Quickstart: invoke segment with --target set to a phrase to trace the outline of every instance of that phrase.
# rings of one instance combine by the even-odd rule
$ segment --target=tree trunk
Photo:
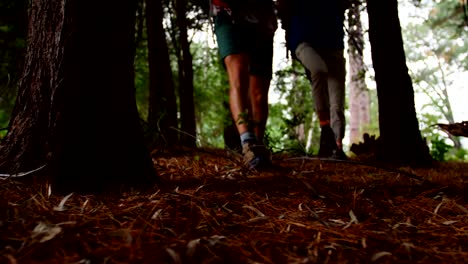
[[[46,1],[32,0],[29,13],[30,19],[26,60],[22,78],[19,84],[19,92],[10,124],[10,129],[0,148],[0,170],[11,173],[28,170],[47,164],[47,171],[53,180],[53,190],[66,192],[71,191],[102,191],[112,187],[120,188],[122,184],[131,185],[150,184],[156,177],[149,154],[144,144],[135,98],[133,65],[136,1],[115,2],[109,1],[94,2],[79,0]]]
[[[352,2],[348,10],[348,54],[350,66],[349,73],[350,78],[349,85],[350,96],[349,100],[350,116],[350,146],[354,143],[358,143],[361,139],[363,133],[368,133],[367,129],[370,123],[370,109],[369,92],[365,83],[366,70],[363,57],[364,43],[364,38],[362,28],[360,13],[361,4],[358,2]]]
[[[379,104],[380,147],[377,154],[379,159],[402,164],[423,164],[431,160],[428,149],[421,136],[414,104],[414,93],[412,83],[408,73],[398,13],[398,0],[367,0],[367,5],[369,20],[369,34],[372,54],[372,58],[375,74]]]
[[[178,126],[177,115],[177,106],[175,94],[175,89],[170,62],[168,46],[167,45],[165,30],[163,26],[163,0],[146,0],[146,13],[148,45],[149,71],[149,103],[148,122],[153,131],[158,131],[154,142],[157,147],[172,147],[177,143],[178,138],[176,130]]]
[[[176,12],[176,21],[179,32],[179,52],[178,56],[179,74],[180,113],[181,115],[181,142],[184,146],[191,147],[196,147],[196,125],[194,109],[195,109],[194,102],[194,91],[193,78],[192,55],[190,51],[190,44],[188,40],[188,29],[186,13],[187,5],[187,0],[175,0]]]

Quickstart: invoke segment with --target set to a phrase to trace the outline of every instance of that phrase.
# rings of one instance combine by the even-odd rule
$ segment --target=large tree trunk
[[[190,49],[190,44],[188,40],[188,23],[186,15],[187,7],[187,0],[175,0],[177,26],[179,31],[179,52],[178,56],[179,74],[179,84],[181,127],[182,132],[180,136],[182,144],[185,146],[192,147],[196,146],[196,123],[194,109],[195,109],[194,102],[194,95],[192,55]]]
[[[0,148],[0,170],[7,172],[14,173],[35,168],[47,163],[47,171],[54,181],[52,190],[69,191],[101,191],[110,187],[119,187],[123,184],[135,185],[151,183],[155,175],[150,156],[144,144],[135,100],[133,63],[134,55],[134,38],[136,5],[135,1],[103,1],[97,2],[78,0],[46,1],[32,0],[30,10],[30,19],[26,60],[23,76],[19,84],[19,91],[9,131]]]
[[[364,39],[361,22],[360,9],[361,5],[359,1],[355,1],[350,4],[348,11],[348,54],[350,67],[349,72],[350,79],[349,82],[349,88],[350,96],[349,100],[350,116],[349,120],[350,130],[350,145],[357,143],[362,139],[362,134],[366,133],[370,123],[370,107],[369,92],[365,84],[366,70],[363,57],[364,43]]]
[[[429,151],[421,136],[414,104],[414,93],[406,62],[398,13],[398,0],[367,0],[367,5],[369,20],[369,34],[379,102],[380,147],[377,155],[381,160],[405,164],[413,163],[418,164],[425,163],[430,160]]]
[[[150,85],[149,90],[149,103],[148,122],[151,128],[158,133],[155,143],[157,147],[172,147],[178,142],[178,134],[176,130],[178,126],[177,115],[177,106],[175,94],[175,89],[170,62],[169,53],[166,38],[165,30],[163,26],[163,0],[146,0],[146,7],[148,46],[149,68],[149,81]]]

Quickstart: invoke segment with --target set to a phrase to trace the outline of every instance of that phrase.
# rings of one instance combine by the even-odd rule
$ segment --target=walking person
[[[344,0],[277,0],[278,14],[282,23],[282,27],[285,31],[287,47],[293,58],[298,60],[304,67],[308,78],[312,86],[312,92],[316,111],[320,124],[321,131],[319,157],[341,159],[348,159],[343,150],[343,141],[346,123],[344,114],[345,102],[345,80],[346,74],[344,52]]]
[[[220,55],[227,73],[230,87],[229,92],[229,104],[232,117],[236,122],[236,126],[240,136],[244,162],[249,169],[262,169],[271,165],[270,153],[263,142],[268,115],[268,94],[272,73],[273,47],[273,39],[277,26],[277,19],[275,13],[273,0],[211,0],[210,10],[214,20],[214,29],[217,40]]]

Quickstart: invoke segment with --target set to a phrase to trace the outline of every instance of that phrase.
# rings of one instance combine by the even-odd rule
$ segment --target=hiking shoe
[[[244,166],[250,169],[262,169],[267,168],[272,166],[271,157],[270,159],[271,154],[265,146],[252,143],[245,143],[242,150],[243,156],[243,160]]]
[[[347,155],[342,151],[344,150],[338,149],[334,150],[333,151],[333,152],[331,156],[330,157],[330,158],[340,160],[346,160],[348,159]]]
[[[320,146],[318,154],[318,157],[328,158],[333,156],[334,152],[338,150],[334,133],[330,126],[323,126],[321,129],[320,142]]]

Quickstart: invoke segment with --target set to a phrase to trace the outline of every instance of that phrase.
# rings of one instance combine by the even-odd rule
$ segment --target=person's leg
[[[260,143],[264,143],[263,141],[265,133],[266,125],[269,113],[268,96],[270,84],[272,77],[273,53],[273,41],[274,35],[272,34],[258,33],[252,37],[253,40],[251,44],[250,55],[251,53],[250,72],[250,107],[252,114],[252,119],[254,123],[254,131]]]
[[[328,67],[323,59],[321,54],[313,48],[307,43],[302,43],[296,48],[295,55],[304,67],[312,86],[312,92],[316,111],[319,121],[321,130],[320,141],[320,146],[318,154],[319,157],[331,157],[337,148],[334,134],[330,124],[330,118],[331,120],[330,112],[328,80]]]
[[[328,125],[330,124],[329,97],[328,94],[328,68],[325,62],[317,51],[313,48],[307,43],[305,42],[298,45],[296,49],[295,54],[298,60],[299,60],[306,70],[307,74],[312,86],[312,92],[314,100],[315,107],[319,120],[321,126]]]
[[[259,143],[263,143],[264,136],[269,112],[268,98],[268,94],[270,83],[270,79],[260,76],[250,75],[250,104],[252,116],[252,120],[254,121],[254,131]]]
[[[217,39],[220,56],[223,60],[223,64],[227,72],[230,87],[229,92],[229,105],[232,117],[235,121],[238,132],[241,138],[241,145],[247,141],[256,141],[255,135],[253,131],[249,131],[250,114],[250,107],[248,95],[249,91],[249,63],[248,46],[246,43],[249,39],[246,35],[248,30],[240,25],[233,22],[232,17],[225,12],[222,12],[215,17],[214,26],[215,32]]]
[[[244,144],[243,149],[245,163],[252,169],[263,169],[271,166],[271,154],[266,145],[264,145],[264,135],[269,111],[268,100],[268,93],[270,82],[270,78],[258,75],[251,74],[249,79],[250,85],[250,104],[252,128],[257,141],[252,144]]]
[[[335,135],[338,148],[341,150],[343,145],[342,143],[345,133],[345,128],[346,124],[344,112],[345,106],[345,79],[346,73],[345,64],[345,60],[343,56],[343,50],[334,50],[328,52],[326,60],[329,70],[328,85],[330,104],[331,122],[331,126],[333,130]]]
[[[229,99],[231,114],[236,123],[239,134],[241,135],[249,130],[248,124],[249,106],[249,100],[248,96],[249,88],[249,60],[248,55],[244,53],[228,55],[224,60],[228,76],[230,88],[229,91]]]
[[[272,75],[273,49],[273,34],[265,34],[265,32],[259,32],[253,31],[250,37],[249,52],[250,56],[249,81],[249,97],[252,128],[258,141],[254,145],[250,144],[246,145],[244,149],[244,157],[249,163],[251,168],[259,169],[266,168],[271,166],[271,154],[264,141],[265,130],[269,112],[268,97],[269,88]],[[249,160],[251,156],[249,153],[254,153],[253,158]]]

